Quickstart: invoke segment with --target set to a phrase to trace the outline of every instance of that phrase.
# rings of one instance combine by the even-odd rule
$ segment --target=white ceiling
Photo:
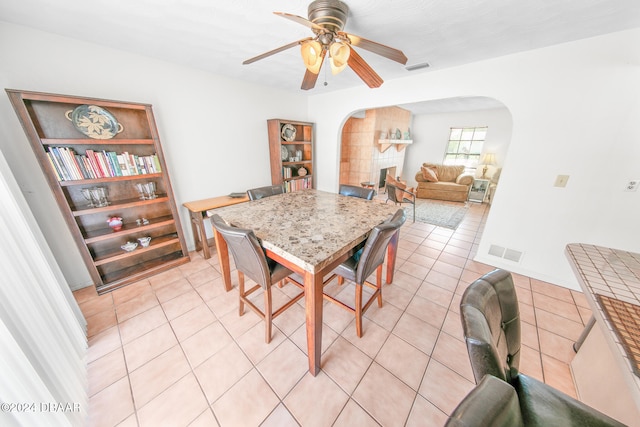
[[[307,17],[308,0],[214,0],[23,0],[15,1],[5,0],[0,3],[1,20],[156,58],[276,88],[299,92],[304,70],[297,46],[249,65],[243,65],[241,61],[313,34],[306,27],[273,14],[279,11]],[[418,71],[407,71],[402,65],[360,49],[361,56],[386,80],[448,67],[640,26],[640,0],[346,0],[350,11],[345,31],[402,50],[408,58],[407,66],[427,62],[431,67]],[[323,69],[312,94],[362,85],[361,80],[349,69],[336,76]]]

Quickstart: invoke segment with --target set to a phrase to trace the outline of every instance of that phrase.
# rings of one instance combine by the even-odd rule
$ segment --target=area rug
[[[434,225],[452,229],[456,229],[463,220],[468,209],[466,205],[461,204],[459,205],[443,203],[431,200],[424,200],[416,199],[416,221],[427,223]],[[403,204],[406,215],[407,221],[413,220],[413,207],[410,205]]]

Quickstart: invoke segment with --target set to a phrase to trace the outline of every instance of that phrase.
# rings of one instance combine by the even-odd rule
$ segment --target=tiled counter
[[[639,370],[640,355],[636,347],[640,337],[640,276],[640,254],[587,244],[569,244],[566,248],[566,254],[590,305],[596,322],[583,343],[571,364],[572,372],[580,400],[631,426],[640,426],[640,381]]]

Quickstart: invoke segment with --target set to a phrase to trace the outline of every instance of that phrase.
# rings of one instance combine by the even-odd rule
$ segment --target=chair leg
[[[357,336],[361,338],[363,334],[362,329],[362,308],[363,284],[356,284],[355,305],[356,328]]]
[[[416,216],[415,211],[416,213],[416,204],[414,200],[413,207],[413,223],[415,223]]]
[[[264,310],[265,332],[265,341],[267,344],[271,342],[272,319],[272,296],[270,287],[267,287],[264,291]]]
[[[378,307],[382,307],[382,280],[383,264],[381,264],[376,270],[376,280],[378,293],[377,297]]]
[[[245,292],[244,274],[240,271],[239,270],[237,271],[238,275],[238,280],[239,284],[238,288],[239,292],[239,316],[242,316],[244,313],[244,302],[243,300]]]

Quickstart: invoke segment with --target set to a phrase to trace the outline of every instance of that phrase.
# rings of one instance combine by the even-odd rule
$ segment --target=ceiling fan
[[[402,51],[342,31],[346,23],[349,8],[344,2],[337,0],[314,0],[308,7],[308,19],[292,14],[281,12],[273,12],[277,15],[309,27],[316,36],[306,38],[293,42],[244,61],[243,64],[249,64],[296,46],[301,45],[301,54],[306,67],[301,89],[306,90],[312,89],[315,85],[327,52],[329,52],[329,61],[333,74],[337,74],[348,66],[371,88],[379,87],[383,82],[382,78],[375,72],[355,50],[353,45],[406,65],[407,58]]]

